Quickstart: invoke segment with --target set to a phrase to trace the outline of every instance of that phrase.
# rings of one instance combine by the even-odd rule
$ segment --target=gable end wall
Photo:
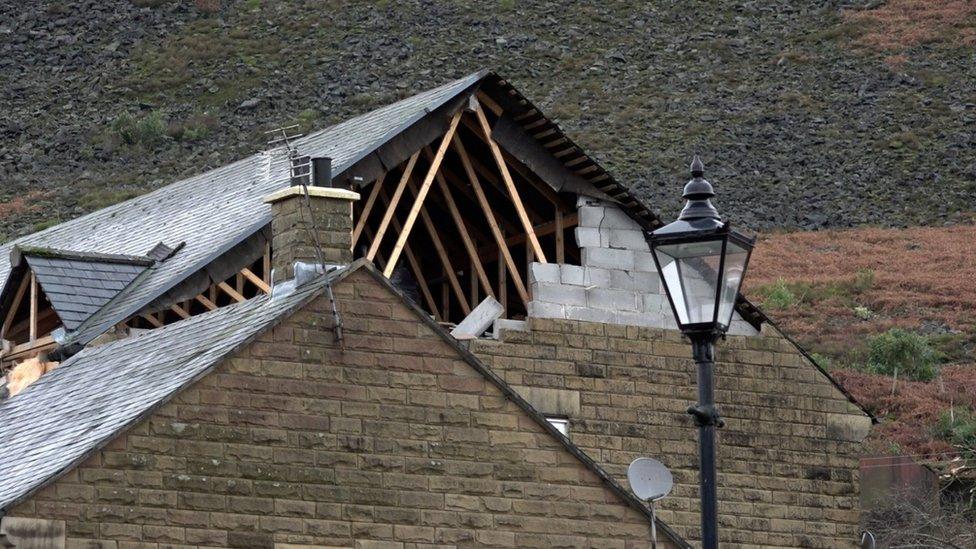
[[[344,322],[345,351],[334,345],[328,301],[321,297],[265,335],[75,469],[10,512],[11,516],[65,520],[70,548],[151,549],[197,547],[283,548],[290,544],[317,547],[401,548],[470,546],[519,547],[647,547],[648,523],[523,411],[457,355],[454,350],[366,272],[359,271],[334,287]]]

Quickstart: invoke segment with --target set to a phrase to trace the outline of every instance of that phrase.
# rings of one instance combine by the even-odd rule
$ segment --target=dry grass
[[[861,27],[864,31],[857,40],[859,44],[878,50],[898,50],[924,44],[943,43],[954,45],[976,45],[976,0],[889,0],[874,9],[844,12],[846,20]]]
[[[941,326],[950,330],[971,333],[976,332],[976,268],[976,255],[972,251],[976,236],[976,226],[956,226],[947,228],[865,229],[781,234],[763,237],[754,251],[745,291],[748,296],[760,287],[774,283],[778,280],[822,286],[849,284],[860,272],[873,271],[874,283],[856,296],[833,297],[770,313],[791,332],[802,338],[814,332],[822,342],[834,342],[845,346],[853,343],[851,339],[881,332],[891,327],[918,329],[924,324]],[[874,317],[866,320],[857,316],[851,305],[851,299],[875,313]]]

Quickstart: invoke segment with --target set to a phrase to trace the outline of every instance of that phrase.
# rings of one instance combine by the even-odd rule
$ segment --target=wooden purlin
[[[518,216],[528,237],[529,242],[537,259],[542,263],[547,262],[537,237],[534,233],[533,227],[523,204],[520,196],[508,170],[507,165],[500,149],[491,136],[491,128],[485,115],[479,103],[475,103],[474,111],[481,128],[485,140],[489,147],[498,169],[507,188],[510,197],[515,207]]]
[[[241,302],[246,301],[246,298],[225,282],[221,282],[217,284],[218,288],[228,295],[237,302]]]
[[[493,212],[463,144],[458,136],[454,136],[453,143],[456,151],[461,160],[462,165],[487,221],[499,251],[502,256],[503,262],[511,275],[517,291],[526,308],[529,300],[525,285],[522,280],[500,229],[497,223]]]
[[[416,200],[403,224],[403,229],[389,257],[387,266],[383,273],[388,279],[395,267],[406,241],[410,234],[425,200],[436,174],[454,135],[463,112],[459,110],[452,118],[447,131],[444,136],[419,190]],[[418,151],[414,156],[420,153]]]
[[[38,309],[39,291],[37,279],[35,274],[32,270],[30,273],[30,292],[29,315],[29,341],[32,343],[37,340],[38,318]]]
[[[557,204],[554,209],[555,211],[555,235],[556,257],[556,262],[560,264],[565,264],[565,243],[563,221],[563,214],[561,209]]]
[[[384,236],[401,198],[414,168],[419,157],[420,151],[417,151],[410,157],[398,183],[393,195],[380,223],[376,230],[376,234],[367,253],[366,258],[371,261],[374,259]]]
[[[457,228],[469,257],[471,265],[487,294],[494,297],[494,293],[478,253],[477,248],[469,234],[464,220],[458,208],[448,185],[443,175],[438,171],[435,178],[447,209]],[[432,158],[433,153],[425,147],[425,154]],[[473,297],[471,301],[472,305],[478,302]],[[477,285],[473,294],[477,296]]]

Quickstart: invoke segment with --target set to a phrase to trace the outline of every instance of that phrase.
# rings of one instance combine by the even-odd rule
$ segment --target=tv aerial
[[[642,457],[634,460],[628,468],[627,476],[633,493],[642,501],[648,503],[651,511],[651,529],[652,549],[657,549],[655,502],[667,496],[673,488],[673,476],[666,466],[654,459]]]

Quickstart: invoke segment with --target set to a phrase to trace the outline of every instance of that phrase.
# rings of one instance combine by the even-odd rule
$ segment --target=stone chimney
[[[304,191],[301,186],[292,186],[265,197],[263,201],[272,205],[272,264],[274,275],[273,283],[277,283],[294,278],[294,263],[299,262],[314,264],[319,261],[316,249],[316,234],[318,242],[322,249],[322,262],[332,265],[352,263],[353,257],[351,248],[353,227],[352,204],[361,197],[358,193],[340,188],[308,186],[308,200],[310,208],[306,207]],[[316,229],[315,235],[312,230],[313,225]]]

